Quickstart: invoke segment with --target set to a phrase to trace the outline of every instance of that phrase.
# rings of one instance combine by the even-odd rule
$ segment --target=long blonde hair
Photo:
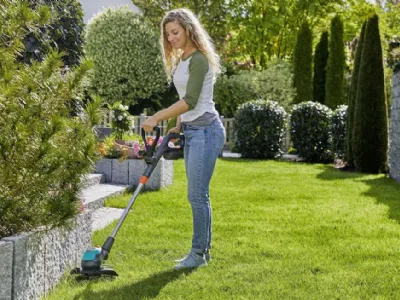
[[[174,49],[168,41],[167,35],[165,29],[165,24],[172,22],[178,22],[186,32],[188,36],[194,44],[208,59],[215,74],[219,74],[221,71],[220,57],[216,54],[212,40],[197,18],[189,9],[182,8],[169,11],[164,17],[161,23],[161,38],[160,40],[162,51],[165,68],[167,74],[168,82],[171,82],[172,74],[182,55],[182,51],[180,50]]]

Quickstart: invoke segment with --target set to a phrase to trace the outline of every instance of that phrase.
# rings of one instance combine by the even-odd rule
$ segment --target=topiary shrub
[[[337,158],[343,158],[345,154],[346,129],[347,116],[348,106],[346,105],[340,105],[333,113],[331,123],[332,148],[333,152]]]
[[[333,160],[333,155],[330,149],[330,127],[332,112],[327,106],[319,103],[309,101],[294,105],[291,116],[290,125],[291,140],[293,145],[300,157],[310,162],[329,162]]]
[[[46,55],[50,52],[52,48],[56,49],[65,53],[62,59],[65,65],[71,66],[79,64],[80,58],[83,53],[84,30],[84,26],[82,5],[76,0],[30,0],[30,7],[36,11],[40,5],[47,5],[50,9],[54,17],[51,22],[41,27],[38,32],[30,32],[24,39],[25,50],[21,54],[21,60],[25,63],[31,63],[35,60],[42,61]]]
[[[241,153],[242,157],[259,159],[268,158],[274,158],[278,157],[282,154],[281,145],[285,133],[286,123],[286,113],[284,109],[275,102],[273,101],[256,100],[245,103],[240,106],[235,116],[234,124],[236,140],[235,141],[235,150]]]
[[[91,65],[86,61],[72,71],[62,73],[63,67],[61,56],[58,52],[51,52],[42,63],[34,62],[30,67],[17,62],[17,57],[22,49],[17,47],[26,34],[26,24],[34,28],[44,21],[41,14],[29,9],[26,3],[21,1],[1,1],[6,13],[0,13],[1,31],[7,33],[7,39],[0,39],[0,195],[0,238],[31,230],[42,226],[51,227],[69,225],[72,217],[78,213],[81,206],[77,193],[82,186],[82,176],[90,172],[95,158],[95,141],[90,122],[84,112],[73,118],[69,117],[69,99],[80,96],[82,83]]]
[[[92,18],[88,25],[85,49],[87,56],[93,60],[94,68],[90,84],[92,90],[110,104],[120,101],[126,105],[134,105],[138,99],[148,99],[152,94],[166,90],[166,77],[159,42],[159,36],[146,21],[143,17],[125,7],[115,9],[110,8]]]

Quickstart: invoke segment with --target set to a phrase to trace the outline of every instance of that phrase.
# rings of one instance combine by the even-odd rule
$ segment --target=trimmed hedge
[[[326,106],[319,103],[309,101],[294,105],[291,116],[290,125],[291,140],[300,157],[310,162],[331,162],[333,159],[333,154],[330,148],[330,127],[332,115],[332,111]]]
[[[259,159],[268,158],[276,158],[281,156],[282,152],[280,147],[284,137],[286,125],[286,111],[274,101],[257,100],[245,103],[240,106],[235,117],[234,124],[236,140],[235,141],[235,149],[241,153],[242,157]]]

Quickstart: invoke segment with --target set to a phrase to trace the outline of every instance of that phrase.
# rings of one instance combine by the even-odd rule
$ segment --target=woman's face
[[[187,43],[188,39],[188,38],[184,29],[178,22],[174,21],[175,22],[170,22],[165,25],[165,31],[168,41],[174,49],[184,49]]]

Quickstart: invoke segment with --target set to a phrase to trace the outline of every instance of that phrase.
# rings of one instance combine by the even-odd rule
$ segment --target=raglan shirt
[[[215,108],[215,104],[213,100],[213,91],[215,80],[213,71],[206,56],[201,51],[197,50],[186,58],[180,60],[174,73],[173,77],[173,81],[179,95],[179,98],[185,101],[189,107],[189,110],[185,113],[181,115],[181,122],[185,124],[201,126],[205,126],[210,124],[218,117],[218,113]]]

